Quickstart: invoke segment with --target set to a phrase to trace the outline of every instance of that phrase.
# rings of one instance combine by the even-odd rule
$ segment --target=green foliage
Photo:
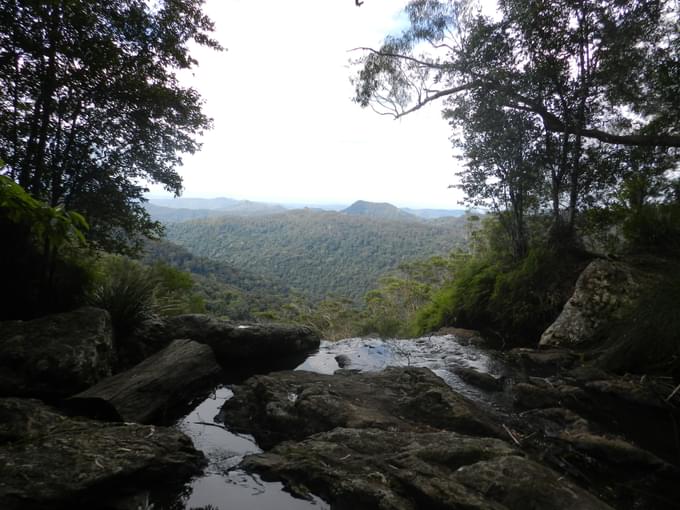
[[[72,211],[65,211],[63,207],[51,207],[33,198],[20,186],[5,176],[0,176],[0,228],[3,233],[3,248],[0,254],[0,266],[5,269],[0,317],[7,318],[30,318],[56,311],[67,310],[81,303],[90,278],[89,255],[83,233],[89,227],[82,215]]]
[[[152,317],[156,311],[156,305],[154,297],[157,282],[146,268],[137,262],[122,256],[107,255],[100,258],[98,272],[89,300],[90,304],[108,311],[110,315],[117,337],[124,338],[134,331],[143,321]]]
[[[284,285],[256,274],[250,271],[240,269],[229,263],[197,256],[182,247],[166,241],[148,241],[145,246],[144,262],[150,265],[171,267],[191,276],[193,283],[193,298],[203,302],[206,312],[216,316],[237,320],[254,320],[258,317],[264,318],[263,314],[268,311],[277,310],[286,305],[293,297],[291,291]]]
[[[167,225],[168,239],[189,249],[198,256],[226,262],[247,272],[264,275],[269,280],[280,281],[318,301],[335,294],[351,298],[358,302],[365,293],[376,285],[380,276],[404,262],[437,254],[445,254],[465,244],[465,218],[452,218],[430,221],[395,221],[323,211],[301,210],[277,215],[258,217],[229,217]]]
[[[204,305],[200,297],[192,293],[193,282],[190,275],[164,264],[159,263],[152,266],[148,266],[126,257],[117,255],[102,255],[99,260],[94,284],[89,296],[90,304],[107,310],[110,314],[117,337],[123,339],[130,335],[142,322],[156,315],[173,315],[183,313],[198,313],[204,311]]]
[[[624,219],[623,226],[623,232],[632,249],[638,251],[661,254],[680,254],[680,203],[671,203],[669,204],[645,204]]]
[[[487,253],[462,259],[454,274],[453,279],[432,295],[431,302],[419,309],[414,320],[414,333],[422,334],[448,326],[452,326],[479,329],[497,337],[506,345],[535,345],[540,335],[557,316],[568,298],[580,271],[585,266],[585,259],[581,254],[554,250],[543,245],[535,245],[530,248],[526,256],[518,260],[513,257],[504,257]]]
[[[414,336],[413,322],[418,311],[431,300],[433,294],[452,279],[461,261],[465,256],[459,252],[454,252],[447,257],[437,256],[424,260],[403,263],[399,268],[380,279],[378,287],[365,295],[366,318],[361,327],[361,334],[376,333],[385,338]]]
[[[87,237],[100,248],[122,251],[134,249],[141,235],[159,235],[161,226],[150,219],[143,207],[144,182],[158,183],[174,193],[181,192],[181,179],[175,168],[180,165],[182,153],[194,153],[200,146],[196,136],[210,126],[210,120],[201,112],[201,99],[195,90],[179,85],[177,71],[192,68],[197,62],[189,55],[189,45],[194,44],[220,49],[210,35],[214,24],[202,13],[200,0],[146,2],[123,0],[117,2],[0,0],[0,157],[8,164],[3,171],[19,183],[34,197],[53,205],[63,204],[67,209],[82,211],[91,223]]]
[[[323,338],[329,340],[337,340],[357,336],[362,321],[365,315],[352,300],[340,297],[330,297],[312,305],[307,301],[297,297],[275,310],[255,314],[260,320],[307,325],[319,331]]]

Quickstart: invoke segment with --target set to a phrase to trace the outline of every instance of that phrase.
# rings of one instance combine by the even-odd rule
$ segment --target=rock
[[[632,269],[627,264],[601,259],[597,259],[590,263],[578,278],[572,297],[566,303],[561,313],[555,321],[543,334],[540,341],[540,346],[579,346],[593,343],[606,325],[621,318],[627,306],[633,302],[639,292],[640,286]]]
[[[583,391],[578,387],[562,384],[554,386],[523,383],[518,383],[513,386],[513,397],[516,406],[527,409],[560,407],[564,406],[568,407],[574,402],[578,403],[583,397]]]
[[[670,465],[655,455],[632,444],[618,437],[607,437],[582,430],[577,432],[573,431],[564,431],[558,437],[568,443],[575,449],[586,453],[605,462],[639,468],[650,469],[671,469]]]
[[[112,419],[117,417],[127,422],[150,423],[167,420],[167,415],[179,407],[185,405],[200,390],[205,388],[221,370],[217,364],[213,352],[208,346],[184,339],[174,341],[167,347],[129,370],[103,380],[96,385],[72,397],[65,404],[73,412],[97,412],[104,418]],[[107,408],[111,410],[107,413],[103,410]]]
[[[283,442],[270,452],[247,457],[241,466],[259,473],[266,479],[281,479],[293,493],[303,497],[312,492],[331,502],[334,508],[397,510],[415,510],[421,508],[452,508],[488,510],[522,510],[532,508],[547,510],[602,510],[611,508],[568,481],[563,480],[553,471],[523,457],[521,453],[499,439],[471,437],[448,431],[393,431],[370,428],[358,429],[337,428],[330,431],[314,435],[299,443]]]
[[[524,373],[528,373],[544,375],[551,375],[556,373],[557,371],[570,368],[578,361],[579,357],[576,353],[565,349],[545,349],[515,348],[505,353],[505,358],[511,363],[520,367]]]
[[[0,323],[0,396],[40,397],[47,399],[61,398],[79,392],[111,374],[111,369],[114,356],[112,328],[108,312],[96,308],[86,307],[71,312],[55,314],[29,321],[9,321]]]
[[[295,355],[308,353],[318,348],[320,343],[320,335],[309,327],[274,324],[240,324],[199,314],[188,314],[168,318],[147,323],[135,333],[135,337],[131,343],[138,342],[155,347],[166,344],[175,339],[186,338],[209,345],[213,350],[218,361],[222,366],[231,367],[247,364],[255,364]]]
[[[200,472],[205,462],[202,454],[194,449],[190,439],[177,430],[160,427],[131,424],[98,422],[93,420],[69,418],[35,400],[21,399],[0,399],[0,415],[3,419],[0,425],[0,507],[4,510],[35,509],[102,508],[110,499],[119,497],[127,491],[146,489],[151,485],[164,485],[171,481],[185,479]]]
[[[351,365],[351,360],[349,356],[342,354],[340,354],[335,356],[335,360],[340,368],[344,368]]]
[[[487,373],[480,372],[472,368],[463,367],[460,367],[453,370],[462,380],[471,385],[487,391],[493,392],[502,391],[504,386],[503,378],[497,378]]]
[[[313,434],[330,430],[337,427],[415,430],[433,427],[472,435],[501,437],[505,434],[492,420],[488,414],[469,400],[455,392],[430,370],[422,368],[389,368],[384,371],[360,373],[340,370],[333,375],[326,375],[299,371],[274,373],[264,376],[256,376],[233,388],[234,396],[223,405],[220,418],[236,431],[251,433],[262,447],[268,448],[282,441],[292,439],[300,440]]]

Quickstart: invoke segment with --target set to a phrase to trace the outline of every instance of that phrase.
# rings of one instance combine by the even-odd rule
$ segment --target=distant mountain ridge
[[[227,215],[248,216],[266,215],[284,213],[291,210],[293,206],[243,200],[238,200],[224,197],[210,199],[200,198],[151,199],[146,205],[147,210],[153,219],[164,223],[179,222],[203,218],[209,218]],[[450,217],[459,217],[465,214],[465,210],[455,209],[450,210],[440,209],[420,209],[400,208],[388,203],[379,203],[360,200],[345,208],[335,205],[324,206],[316,205],[297,205],[293,208],[305,209],[309,208],[320,211],[338,211],[350,215],[358,215],[377,218],[419,221]]]

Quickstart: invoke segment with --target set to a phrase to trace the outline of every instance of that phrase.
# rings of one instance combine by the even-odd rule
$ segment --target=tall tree
[[[201,110],[201,99],[196,91],[179,84],[176,72],[198,64],[190,55],[189,46],[192,42],[220,50],[219,44],[210,37],[214,25],[202,12],[202,0],[162,0],[152,3],[142,0],[123,0],[115,2],[95,2],[83,0],[0,0],[0,157],[7,163],[3,171],[38,199],[84,212],[91,226],[89,237],[102,247],[122,251],[132,248],[140,236],[158,233],[161,226],[151,220],[142,205],[146,182],[159,183],[176,194],[181,193],[182,183],[176,168],[182,163],[181,154],[195,152],[200,146],[196,138],[211,122]]]

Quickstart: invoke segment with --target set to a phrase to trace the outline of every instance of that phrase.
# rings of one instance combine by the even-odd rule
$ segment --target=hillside
[[[213,199],[191,198],[161,199],[152,199],[146,203],[145,207],[153,219],[164,223],[185,221],[193,219],[216,217],[226,215],[234,215],[251,216],[274,214],[289,211],[282,205],[244,200],[237,200],[223,197]]]
[[[143,261],[149,264],[161,262],[191,274],[195,285],[193,290],[204,300],[207,312],[219,316],[226,316],[235,320],[254,320],[254,313],[267,311],[279,308],[289,301],[291,294],[290,289],[283,284],[245,270],[239,269],[224,261],[212,260],[194,255],[185,248],[167,241],[150,241],[146,243]]]
[[[334,293],[360,300],[366,291],[375,286],[380,275],[406,261],[438,254],[445,254],[464,245],[465,218],[440,219],[436,222],[390,220],[358,215],[305,209],[276,215],[253,217],[229,216],[167,225],[167,239],[183,246],[199,256],[228,262],[244,270],[270,277],[318,299]]]

